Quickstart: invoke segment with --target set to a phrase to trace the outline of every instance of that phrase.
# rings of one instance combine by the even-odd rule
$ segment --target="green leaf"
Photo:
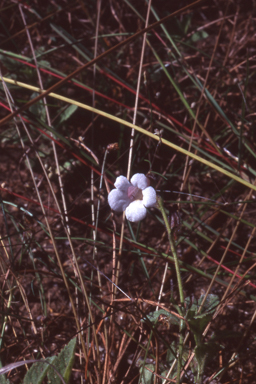
[[[0,384],[10,384],[10,382],[7,378],[6,380],[6,376],[3,374],[1,375],[0,376]]]
[[[198,364],[198,370],[197,374],[198,380],[203,374],[204,370],[208,353],[208,349],[210,349],[206,346],[208,345],[202,344],[201,345],[196,347],[195,350],[195,354]]]
[[[202,334],[205,328],[209,322],[211,320],[212,316],[211,314],[204,314],[197,317],[191,318],[193,319],[188,319],[188,322],[191,330],[194,336],[195,342],[197,346],[201,344],[201,340]]]
[[[191,299],[190,297],[186,297],[184,301],[185,307],[187,308],[187,312],[185,317],[186,319],[193,318],[197,312],[198,310],[198,304],[197,300],[193,300],[191,303]]]
[[[198,363],[197,382],[201,382],[199,378],[203,375],[206,363],[210,360],[208,359],[212,359],[221,348],[218,343],[208,342],[200,345],[195,348],[195,355]]]
[[[44,122],[46,122],[46,113],[44,104],[43,100],[41,100],[37,102],[30,106],[29,110],[35,117]],[[31,100],[38,96],[38,94],[37,92],[33,92],[31,96]]]
[[[183,16],[182,21],[178,21],[178,19],[176,20],[180,28],[184,35],[186,35],[191,24],[192,18],[193,17],[192,14],[187,14],[189,15],[184,15],[184,18]]]
[[[5,67],[10,71],[17,71],[22,68],[22,64],[16,60],[11,58],[8,56],[1,54],[0,55],[0,60],[3,66]]]
[[[7,379],[6,378],[5,374],[0,374],[0,384],[10,384],[10,381]],[[3,368],[2,362],[0,359],[0,368]]]
[[[50,365],[46,363],[42,362],[38,361],[40,362],[34,363],[25,376],[23,382],[23,384],[41,384],[48,371],[50,367]],[[52,364],[57,357],[53,356],[46,359],[45,360]]]
[[[68,382],[71,374],[72,366],[73,368],[75,350],[76,344],[76,338],[75,338],[70,341],[68,345],[62,350],[54,361],[54,366],[58,372],[64,379],[67,384]],[[48,381],[50,383],[58,384],[62,382],[54,369],[50,367],[47,373]]]
[[[154,377],[153,373],[155,370],[155,366],[152,364],[148,364],[146,365],[141,367],[140,370],[140,378],[139,383],[142,384],[153,384],[154,378]],[[151,371],[150,371],[146,368],[149,368]],[[153,372],[151,372],[152,370]]]
[[[201,30],[196,32],[190,37],[189,42],[193,42],[193,43],[206,38],[209,36],[207,32],[203,30]]]
[[[167,377],[167,373],[168,375],[169,370],[166,370],[160,373],[160,375],[165,378],[160,379],[162,380],[161,382],[163,383],[167,380],[165,380]],[[168,379],[173,379],[175,376],[176,375],[176,371],[172,372],[168,377]],[[167,382],[168,384],[168,381]]]
[[[161,320],[170,323],[168,324],[179,325],[179,318],[163,309],[160,309],[160,310],[149,313],[146,318],[145,318],[140,321],[145,322],[148,320],[153,323],[154,323],[158,320],[159,316],[161,316]]]
[[[199,299],[197,300],[193,300],[192,304],[191,301],[190,297],[185,298],[185,304],[186,308],[188,308],[186,315],[186,319],[199,318],[203,317],[206,313],[209,314],[213,314],[215,311],[219,303],[219,299],[217,295],[211,294],[209,294],[206,299],[203,305],[199,314],[197,316],[197,313],[205,297],[205,295],[201,295]]]
[[[60,116],[60,119],[58,123],[58,127],[60,125],[69,119],[76,110],[77,110],[78,106],[74,105],[71,104],[70,106],[66,108]]]
[[[213,294],[209,294],[206,299],[202,309],[201,313],[203,313],[207,311],[208,313],[212,313],[213,314],[215,312],[216,308],[220,302],[218,296]],[[200,306],[203,301],[205,295],[201,295],[198,301],[198,305]]]
[[[51,66],[50,62],[45,60],[40,60],[42,61],[38,61],[38,65],[39,65],[46,68],[50,68]]]
[[[177,349],[175,341],[173,341],[170,346],[168,350],[167,351],[166,358],[166,362],[171,365],[176,358],[177,356],[176,348]]]
[[[214,331],[214,333],[212,337],[211,338],[212,341],[221,341],[225,339],[241,339],[242,335],[241,332],[234,331],[232,330],[228,330],[222,331],[216,330],[218,331]]]
[[[18,142],[19,138],[18,134],[17,133],[17,129],[13,126],[10,125],[7,129],[0,134],[0,139],[3,144],[11,142],[16,144]]]
[[[201,340],[202,334],[205,328],[211,319],[212,315],[215,311],[219,303],[219,299],[217,295],[209,294],[206,299],[203,305],[199,314],[197,316],[197,313],[206,295],[201,295],[198,301],[196,300],[191,304],[191,300],[187,297],[185,300],[186,307],[192,306],[188,310],[185,317],[187,320],[194,337],[196,345],[198,346],[201,344]]]
[[[0,375],[0,384],[10,384],[10,381],[7,379],[6,379],[5,375]]]

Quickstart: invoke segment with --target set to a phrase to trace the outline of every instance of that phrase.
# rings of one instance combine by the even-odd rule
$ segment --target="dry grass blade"
[[[34,99],[27,103],[17,111],[13,112],[5,118],[0,121],[0,126],[6,123],[19,114],[20,114],[31,106],[39,101],[50,93],[58,89],[69,80],[77,75],[85,69],[93,65],[100,60],[114,51],[129,43],[130,43],[144,33],[145,33],[156,27],[162,23],[163,23],[172,17],[174,17],[179,14],[202,2],[204,0],[198,0],[193,3],[177,11],[170,15],[168,15],[161,20],[155,23],[148,27],[143,30],[136,33],[122,42],[121,42],[115,46],[84,65],[73,72],[64,79],[60,81],[38,96]]]
[[[246,180],[242,178],[203,158],[190,152],[167,140],[162,138],[158,135],[156,135],[146,130],[126,121],[102,111],[96,109],[87,105],[69,99],[60,95],[55,94],[51,93],[48,95],[57,99],[65,101],[98,114],[106,117],[117,122],[136,130],[141,133],[174,149],[192,158],[193,159],[198,161],[218,171],[219,172],[224,174],[230,178],[256,191],[256,186]],[[30,86],[26,84],[11,80],[7,78],[3,78],[3,80],[9,83],[13,83],[24,87],[36,90],[38,92],[40,92],[40,89]]]

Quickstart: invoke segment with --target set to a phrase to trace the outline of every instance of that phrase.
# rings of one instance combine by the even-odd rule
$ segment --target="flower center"
[[[141,200],[143,199],[142,190],[137,187],[133,186],[130,186],[128,189],[128,198],[132,201],[137,200]]]

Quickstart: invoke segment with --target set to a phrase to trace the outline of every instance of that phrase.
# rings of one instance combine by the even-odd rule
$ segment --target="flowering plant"
[[[116,188],[111,191],[108,196],[108,201],[111,208],[115,211],[119,212],[124,211],[127,219],[132,222],[136,222],[141,220],[146,217],[147,208],[153,207],[156,203],[156,192],[154,188],[149,185],[149,179],[143,174],[136,174],[132,176],[130,183],[125,176],[118,176],[114,185]]]

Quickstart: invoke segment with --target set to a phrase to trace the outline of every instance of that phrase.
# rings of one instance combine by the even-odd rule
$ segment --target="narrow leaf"
[[[139,383],[144,384],[153,384],[154,374],[153,376],[154,369],[155,371],[155,366],[152,364],[148,364],[143,367],[141,367],[140,370],[140,379]],[[149,368],[150,370],[146,369]],[[153,372],[151,372],[152,370]]]
[[[48,371],[50,367],[50,365],[41,361],[41,362],[34,363],[30,369],[25,376],[23,383],[24,384],[41,384]],[[57,357],[55,356],[48,358],[45,360],[52,364]]]
[[[74,362],[74,358],[76,343],[76,337],[69,342],[69,343],[59,354],[56,359],[55,359],[53,364],[56,369],[60,375],[64,378],[65,382],[68,383],[71,373],[72,367]],[[57,384],[61,383],[61,381],[57,374],[53,369],[54,368],[50,368],[47,373],[48,381],[52,383]]]
[[[62,114],[61,114],[59,123],[57,124],[59,125],[68,120],[76,110],[77,110],[78,106],[74,105],[71,104],[70,106],[66,108]]]

